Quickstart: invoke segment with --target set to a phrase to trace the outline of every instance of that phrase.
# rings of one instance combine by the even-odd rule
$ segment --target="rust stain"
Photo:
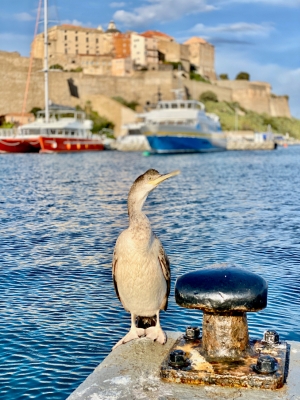
[[[171,382],[187,384],[210,385],[212,384],[237,388],[247,388],[278,389],[282,387],[284,383],[284,372],[286,361],[287,346],[285,342],[271,348],[265,345],[260,341],[252,341],[250,344],[251,348],[249,354],[238,360],[208,362],[201,353],[201,339],[191,340],[185,340],[183,335],[174,345],[170,352],[174,350],[182,350],[186,353],[186,357],[189,361],[189,365],[180,369],[169,366],[169,356],[166,357],[161,367],[161,378],[167,381]],[[260,354],[269,354],[276,358],[278,365],[278,371],[272,374],[264,375],[256,373],[253,369]]]

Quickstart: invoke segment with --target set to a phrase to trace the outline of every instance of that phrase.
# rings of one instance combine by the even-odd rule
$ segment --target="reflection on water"
[[[150,195],[145,205],[145,209],[170,258],[172,266],[172,288],[168,311],[161,314],[162,326],[168,330],[182,330],[188,325],[201,324],[201,312],[179,308],[173,299],[175,278],[186,272],[215,263],[230,262],[262,275],[269,283],[268,308],[258,313],[248,314],[250,335],[261,336],[266,328],[275,328],[284,339],[300,340],[300,324],[299,305],[300,279],[298,270],[300,261],[299,173],[300,165],[300,148],[296,147],[270,152],[231,152],[160,157],[143,157],[139,154],[109,152],[61,155],[1,155],[0,160],[0,244],[1,264],[0,275],[0,392],[2,400],[21,399],[65,399],[103,359],[109,352],[113,344],[129,329],[130,319],[115,296],[111,276],[111,257],[116,238],[128,223],[126,199],[129,188],[135,178],[149,168],[155,168],[164,173],[181,168],[182,174],[164,183]]]

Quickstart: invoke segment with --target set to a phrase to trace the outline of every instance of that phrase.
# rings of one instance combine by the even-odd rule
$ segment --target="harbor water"
[[[0,161],[0,400],[39,399],[63,400],[85,379],[110,351],[114,343],[129,330],[130,316],[123,309],[114,292],[111,274],[111,262],[114,245],[119,233],[129,225],[126,204],[128,191],[135,178],[151,167],[163,173],[180,168],[181,175],[166,181],[150,194],[144,208],[171,261],[172,285],[168,311],[161,313],[161,324],[165,330],[183,331],[187,325],[201,325],[202,312],[180,308],[174,301],[174,285],[177,277],[187,272],[216,263],[231,263],[263,276],[269,283],[268,307],[260,312],[248,314],[250,337],[261,337],[265,329],[277,329],[282,339],[300,341],[300,203],[300,146],[273,151],[233,152],[143,157],[141,153],[106,152],[52,155],[29,154],[1,155]]]

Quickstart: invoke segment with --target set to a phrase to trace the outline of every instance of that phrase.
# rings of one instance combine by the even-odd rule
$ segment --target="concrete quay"
[[[177,383],[168,383],[160,380],[160,365],[177,339],[183,333],[177,332],[167,332],[168,340],[164,346],[145,338],[132,341],[119,347],[109,354],[105,359],[83,383],[69,396],[67,400],[136,400],[140,399],[161,400],[190,400],[203,399],[219,400],[223,399],[268,400],[300,400],[300,342],[288,341],[291,347],[289,371],[287,382],[282,388],[277,390],[235,388],[215,386],[201,386]]]
[[[277,145],[275,141],[270,141],[272,140],[262,142],[258,142],[252,141],[246,139],[232,140],[229,139],[227,142],[227,147],[226,145],[227,150],[272,150],[276,149]]]

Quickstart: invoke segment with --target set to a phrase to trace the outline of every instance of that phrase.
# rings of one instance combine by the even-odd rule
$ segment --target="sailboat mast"
[[[49,95],[48,74],[48,0],[44,0],[44,79],[45,101],[45,122],[49,122],[49,100],[48,102]]]

